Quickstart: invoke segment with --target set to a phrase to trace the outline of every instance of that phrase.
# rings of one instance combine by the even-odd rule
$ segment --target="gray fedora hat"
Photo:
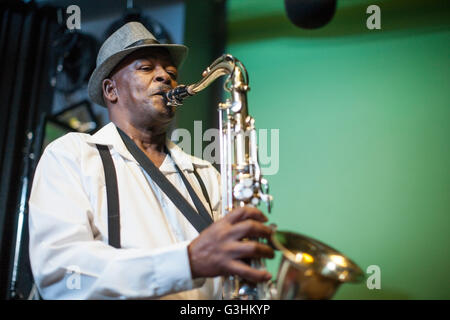
[[[188,49],[186,46],[177,44],[161,44],[156,39],[140,22],[129,22],[116,31],[104,42],[99,51],[96,62],[96,67],[91,76],[88,83],[88,94],[91,100],[95,103],[102,106],[106,106],[103,97],[102,83],[104,79],[108,77],[117,64],[128,55],[139,49],[147,47],[159,47],[166,48],[171,56],[173,62],[178,69],[187,55]]]

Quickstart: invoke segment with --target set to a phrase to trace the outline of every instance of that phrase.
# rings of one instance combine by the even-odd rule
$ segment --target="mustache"
[[[152,91],[151,95],[163,95],[167,92],[173,89],[172,88],[172,87],[168,85],[162,85],[164,86],[160,86],[160,87],[153,90]]]

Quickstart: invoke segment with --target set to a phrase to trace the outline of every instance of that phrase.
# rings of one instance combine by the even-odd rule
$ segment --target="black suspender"
[[[175,166],[181,177],[197,210],[197,212],[161,172],[136,145],[124,132],[117,128],[126,146],[130,152],[153,180],[185,216],[196,229],[199,233],[213,222],[212,218],[195,192],[182,171],[175,162]],[[118,192],[117,179],[114,164],[108,146],[100,145],[96,144],[102,160],[105,174],[105,179],[107,196],[108,214],[108,232],[109,244],[120,249],[120,214]],[[201,187],[204,196],[208,203],[212,213],[212,208],[206,188],[194,166],[194,173]],[[165,149],[168,154],[170,155],[169,151]]]
[[[104,171],[105,175],[105,179],[107,199],[108,219],[108,241],[110,245],[116,248],[120,248],[120,212],[118,192],[117,179],[114,165],[108,146],[96,144],[97,148],[99,151],[103,164]]]

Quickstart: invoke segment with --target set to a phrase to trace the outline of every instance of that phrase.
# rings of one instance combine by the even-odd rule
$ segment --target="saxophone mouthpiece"
[[[188,97],[194,95],[190,93],[189,94],[188,87],[184,85],[180,85],[167,92],[163,95],[165,101],[167,105],[172,106],[180,106],[183,104],[183,100]]]

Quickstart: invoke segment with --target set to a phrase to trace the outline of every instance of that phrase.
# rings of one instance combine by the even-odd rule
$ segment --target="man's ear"
[[[118,99],[118,95],[116,85],[114,80],[107,78],[103,80],[102,85],[103,95],[105,100],[110,102],[112,103],[116,103]]]

